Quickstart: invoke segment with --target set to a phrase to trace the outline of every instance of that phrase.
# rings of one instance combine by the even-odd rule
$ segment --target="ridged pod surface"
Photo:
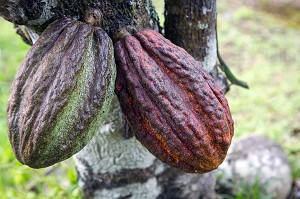
[[[116,73],[113,51],[113,44],[107,34],[101,29],[79,21],[64,18],[53,23],[43,32],[27,54],[20,67],[13,83],[7,109],[7,120],[11,145],[17,159],[22,163],[34,168],[46,167],[66,159],[81,150],[90,140],[107,115],[114,92],[114,85]]]
[[[222,92],[211,77],[201,67],[201,63],[197,61],[183,49],[173,44],[158,33],[152,30],[144,30],[132,35],[126,36],[115,44],[115,54],[117,66],[117,74],[116,87],[115,91],[118,97],[122,110],[126,117],[137,138],[151,153],[164,162],[170,165],[181,169],[187,172],[200,173],[204,173],[217,168],[223,161],[226,156],[234,131],[233,122],[227,101]]]

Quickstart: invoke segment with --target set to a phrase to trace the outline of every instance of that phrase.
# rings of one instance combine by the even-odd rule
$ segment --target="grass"
[[[251,186],[247,185],[247,183],[243,184],[239,187],[239,189],[234,197],[236,199],[270,199],[275,198],[271,196],[273,195],[268,195],[264,193],[261,189],[261,186],[258,179],[257,181],[252,184]]]
[[[265,135],[282,145],[291,163],[294,178],[300,178],[300,76],[299,70],[300,66],[300,42],[299,38],[300,32],[294,24],[290,26],[282,20],[278,20],[278,15],[274,16],[269,12],[259,11],[243,5],[235,0],[226,1],[220,0],[218,4],[218,24],[220,51],[227,63],[239,78],[248,82],[252,89],[246,90],[233,86],[227,96],[235,122],[235,140],[241,137],[254,134]],[[15,33],[11,24],[1,19],[0,24],[1,29],[0,34],[0,137],[0,187],[1,199],[38,198],[81,198],[82,196],[76,182],[75,162],[71,159],[46,169],[34,170],[20,164],[15,159],[8,140],[5,113],[10,86],[18,67],[29,48]],[[163,15],[163,0],[154,0],[155,5],[161,18]],[[246,191],[256,196],[260,194],[254,184],[254,189]],[[237,194],[236,198],[246,198],[244,189]],[[229,6],[237,5],[234,9]]]
[[[251,184],[250,184],[246,181],[241,181],[237,188],[237,184],[230,184],[230,182],[226,185],[227,190],[218,190],[218,193],[222,193],[219,195],[224,199],[270,199],[274,198],[274,195],[272,193],[266,194],[261,188],[260,180],[258,176],[255,181]],[[231,194],[232,191],[229,190],[234,189],[234,194]]]
[[[300,118],[300,75],[299,71],[300,67],[300,58],[297,53],[300,52],[300,40],[296,39],[300,33],[300,30],[286,25],[277,21],[272,14],[253,10],[244,6],[237,8],[232,14],[228,14],[229,11],[221,10],[218,18],[221,52],[227,62],[232,68],[241,78],[249,83],[251,89],[247,91],[233,86],[227,97],[231,108],[235,123],[235,139],[251,134],[267,135],[266,136],[281,144],[288,155],[293,167],[293,178],[300,178],[300,161],[299,157],[300,151],[300,136],[296,133],[300,128],[299,120]]]

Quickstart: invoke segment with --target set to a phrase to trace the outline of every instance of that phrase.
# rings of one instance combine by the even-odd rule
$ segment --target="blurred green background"
[[[235,123],[235,139],[254,134],[265,135],[277,142],[283,147],[291,163],[294,179],[300,179],[300,57],[300,5],[286,4],[284,0],[257,1],[218,0],[218,26],[220,51],[223,57],[236,75],[250,85],[251,89],[247,90],[233,86],[227,96]],[[29,48],[14,31],[13,25],[0,18],[0,132],[0,199],[55,198],[82,198],[81,193],[76,181],[77,175],[74,161],[70,159],[66,161],[45,169],[34,170],[20,164],[15,159],[8,140],[6,122],[6,106],[11,84],[18,67]],[[163,24],[163,0],[154,0],[158,13]]]

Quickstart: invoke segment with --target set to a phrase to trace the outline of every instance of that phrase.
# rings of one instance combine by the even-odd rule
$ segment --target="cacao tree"
[[[136,30],[151,29],[162,33],[175,44],[183,48],[202,64],[198,64],[211,75],[225,93],[229,88],[225,77],[218,73],[217,66],[216,12],[216,0],[165,0],[165,23],[163,29],[159,23],[159,18],[151,0],[81,0],[75,1],[67,0],[63,1],[57,0],[34,0],[30,1],[18,0],[13,1],[7,0],[0,0],[0,15],[18,27],[18,32],[27,43],[33,44],[50,23],[64,17],[70,17],[85,22],[86,10],[95,9],[101,11],[101,26],[114,41],[119,40],[115,33],[125,27],[131,27]],[[203,174],[194,174],[186,173],[176,168],[171,167],[157,159],[133,136],[132,130],[122,112],[118,101],[115,95],[111,104],[110,110],[104,124],[98,129],[90,142],[78,153],[74,156],[78,172],[78,182],[87,198],[135,198],[139,199],[148,198],[215,198],[214,188],[215,182],[214,172]]]

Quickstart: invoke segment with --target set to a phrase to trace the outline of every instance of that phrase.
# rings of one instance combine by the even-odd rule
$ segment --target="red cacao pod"
[[[115,54],[117,66],[117,78],[115,91],[118,97],[122,110],[126,117],[137,138],[151,153],[164,162],[170,165],[181,169],[187,172],[205,173],[217,168],[223,161],[226,156],[234,131],[233,122],[226,98],[214,81],[201,67],[201,63],[197,61],[183,49],[173,44],[158,33],[152,30],[144,30],[132,35],[125,36],[115,44]]]

